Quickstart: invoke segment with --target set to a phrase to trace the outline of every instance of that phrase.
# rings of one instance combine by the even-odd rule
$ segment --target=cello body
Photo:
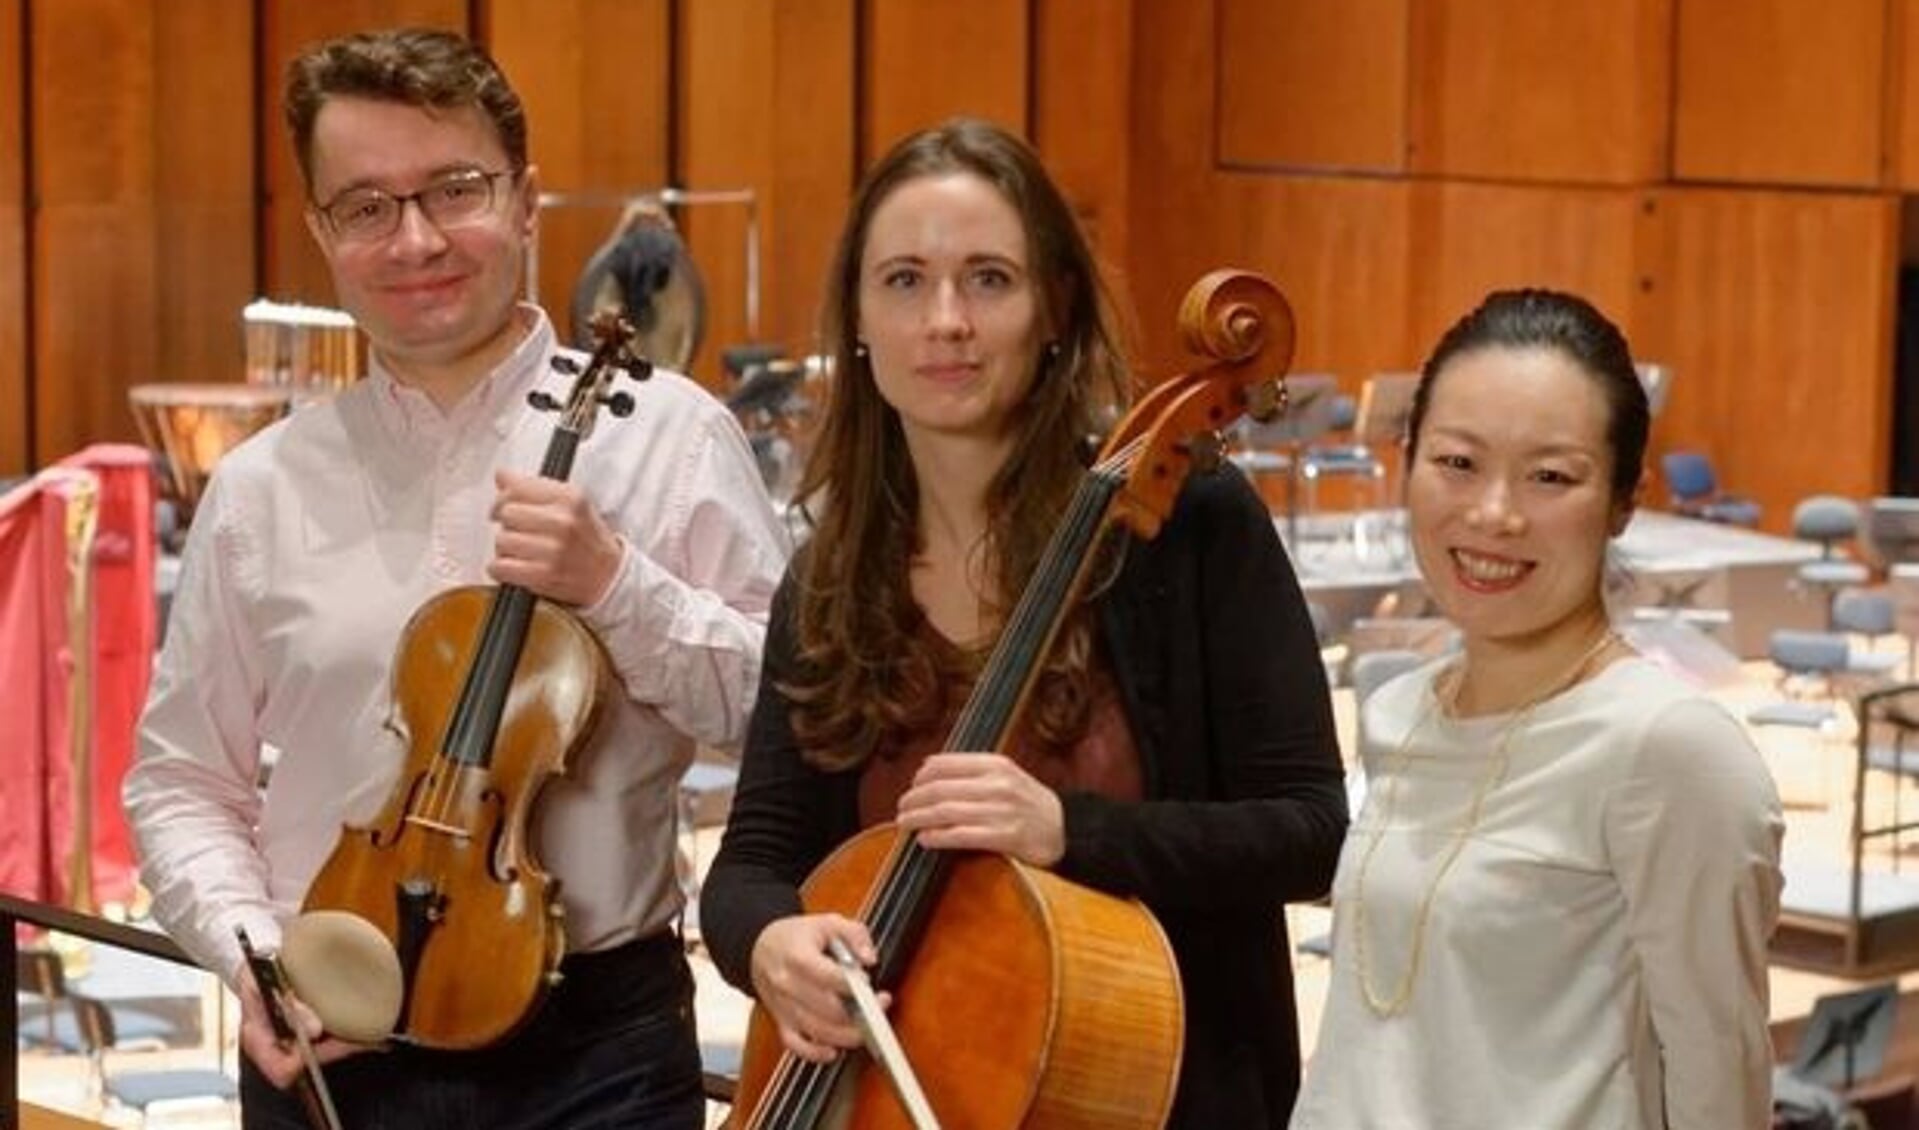
[[[379,816],[367,826],[347,825],[304,900],[303,910],[350,910],[365,918],[393,943],[409,973],[404,1008],[394,1036],[435,1048],[477,1048],[499,1041],[531,1014],[557,975],[565,944],[559,882],[542,870],[530,843],[532,808],[547,777],[565,770],[566,752],[592,732],[610,681],[600,644],[577,619],[549,602],[536,601],[491,762],[483,768],[466,767],[439,750],[455,702],[446,688],[459,686],[475,652],[494,589],[473,585],[444,592],[420,607],[405,630],[393,678],[394,714],[409,747],[401,777]],[[435,884],[430,935],[417,938],[409,965],[410,917],[397,894],[425,877]],[[440,923],[456,918],[481,928],[440,929]]]
[[[1143,906],[1078,885],[996,854],[968,853],[957,858],[888,1015],[906,1048],[938,1046],[941,1055],[915,1061],[916,1073],[946,1130],[1019,1127],[1025,1130],[1149,1130],[1163,1125],[1171,1106],[1183,1044],[1182,996],[1171,950],[1157,922]],[[868,829],[842,845],[811,874],[801,892],[807,911],[856,914],[899,838],[891,824]],[[843,1083],[852,1093],[840,1116],[820,1124],[847,1130],[910,1130],[911,1124],[877,1065],[866,1062]],[[749,1028],[735,1110],[753,1110],[784,1050],[771,1017],[756,1008]]]

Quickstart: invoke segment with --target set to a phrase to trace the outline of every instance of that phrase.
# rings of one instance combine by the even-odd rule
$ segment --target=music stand
[[[1888,982],[1859,990],[1819,997],[1803,1034],[1791,1069],[1798,1078],[1841,1090],[1850,1089],[1858,1078],[1875,1076],[1883,1069],[1898,1003],[1898,983]]]
[[[1363,385],[1355,421],[1355,431],[1359,441],[1370,446],[1399,446],[1405,441],[1414,399],[1420,378],[1419,373],[1381,373],[1368,378]]]
[[[1306,445],[1333,430],[1336,416],[1337,379],[1330,374],[1295,374],[1283,378],[1285,408],[1270,421],[1256,421],[1248,417],[1242,423],[1241,440],[1255,453],[1261,449],[1281,448],[1285,451],[1287,542],[1290,551],[1297,553],[1297,486],[1300,457]],[[1251,470],[1258,465],[1253,460],[1241,460],[1241,465]]]
[[[1883,567],[1919,562],[1919,498],[1882,496],[1871,499],[1865,508],[1864,541],[1872,557]]]

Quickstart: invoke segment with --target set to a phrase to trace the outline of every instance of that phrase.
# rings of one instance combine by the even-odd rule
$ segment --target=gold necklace
[[[1413,739],[1440,698],[1436,690],[1422,708],[1399,745],[1386,782],[1387,790],[1382,812],[1373,829],[1358,866],[1353,893],[1356,971],[1363,999],[1374,1014],[1383,1019],[1399,1013],[1409,1002],[1420,966],[1429,917],[1437,891],[1481,820],[1484,802],[1506,773],[1511,742],[1536,707],[1577,683],[1591,663],[1619,638],[1610,628],[1567,672],[1519,709],[1502,730],[1488,768],[1476,788],[1466,818],[1459,827],[1416,909],[1407,964],[1391,996],[1382,996],[1375,988],[1370,972],[1365,886],[1370,865],[1394,814],[1399,783],[1408,762]]]

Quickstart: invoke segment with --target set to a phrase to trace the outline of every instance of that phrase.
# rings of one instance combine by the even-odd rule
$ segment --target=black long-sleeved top
[[[1130,545],[1118,578],[1100,598],[1100,629],[1143,766],[1144,800],[1128,803],[1082,792],[1063,795],[1066,853],[1054,870],[1064,878],[1145,903],[1165,928],[1180,968],[1186,1004],[1186,1043],[1171,1126],[1192,1129],[1284,1127],[1299,1084],[1298,1034],[1282,903],[1318,898],[1328,892],[1347,823],[1342,774],[1325,678],[1307,608],[1266,509],[1239,473],[1229,470],[1190,478],[1159,537]],[[803,912],[796,888],[829,851],[858,830],[858,769],[827,774],[804,763],[779,686],[795,669],[792,570],[773,606],[762,680],[729,824],[701,896],[702,933],[724,977],[751,993],[750,954],[763,927],[778,918]]]

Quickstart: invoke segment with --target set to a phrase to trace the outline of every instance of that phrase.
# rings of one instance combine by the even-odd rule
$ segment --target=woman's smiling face
[[[1487,346],[1459,353],[1436,375],[1407,478],[1406,499],[1414,549],[1433,599],[1469,638],[1510,641],[1544,637],[1600,605],[1606,543],[1624,528],[1631,508],[1614,498],[1609,406],[1598,381],[1564,351],[1548,347]]]

